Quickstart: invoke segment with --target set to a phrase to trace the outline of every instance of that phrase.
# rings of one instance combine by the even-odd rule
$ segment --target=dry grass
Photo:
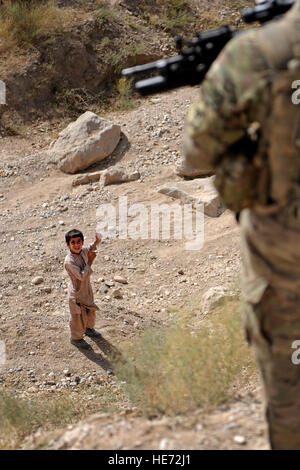
[[[196,331],[187,325],[187,320],[184,315],[179,317],[168,326],[149,330],[125,350],[126,361],[119,365],[118,373],[121,378],[127,382],[127,387],[130,398],[148,415],[166,414],[171,415],[185,412],[197,407],[207,409],[218,406],[234,397],[235,386],[244,384],[255,374],[256,368],[252,353],[245,340],[239,312],[239,303],[233,300],[224,307],[209,315],[209,321],[204,321],[200,329]]]
[[[76,398],[68,391],[58,393],[49,397],[49,394],[30,399],[22,399],[0,388],[0,449],[17,449],[22,447],[24,440],[38,430],[45,432],[52,431],[71,423],[75,423],[94,413],[101,412],[114,411],[118,410],[118,406],[123,404],[125,399],[122,389],[112,390],[108,387],[101,387],[99,386],[92,389],[84,390],[79,390],[76,394]],[[87,395],[92,393],[96,397],[92,400],[87,400]]]
[[[21,400],[1,390],[0,395],[0,441],[2,449],[12,449],[18,447],[20,443],[26,436],[42,427],[46,428],[50,425],[55,426],[59,426],[72,421],[72,417],[76,415],[74,405],[68,397],[57,399],[48,400],[44,403]]]
[[[69,9],[62,9],[58,8],[54,0],[43,4],[39,2],[33,2],[29,4],[21,1],[11,1],[9,0],[0,7],[0,51],[5,50],[19,46],[25,48],[35,43],[42,38],[59,33],[71,24],[74,20],[74,11]]]
[[[110,8],[103,6],[96,10],[96,11],[94,14],[95,21],[101,26],[113,20],[113,19],[116,15],[116,11]]]
[[[124,77],[119,80],[119,81],[117,85],[118,94],[115,102],[113,107],[115,110],[124,111],[128,111],[134,108],[136,104],[135,103],[132,96],[132,87],[131,80],[128,80]]]

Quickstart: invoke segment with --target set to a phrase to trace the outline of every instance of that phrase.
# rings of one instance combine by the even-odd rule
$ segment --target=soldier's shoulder
[[[227,62],[232,63],[240,68],[247,67],[252,68],[256,66],[258,61],[260,61],[260,64],[263,57],[262,46],[263,38],[260,30],[256,29],[250,29],[242,32],[238,34],[229,42],[224,50],[223,62],[226,63]]]

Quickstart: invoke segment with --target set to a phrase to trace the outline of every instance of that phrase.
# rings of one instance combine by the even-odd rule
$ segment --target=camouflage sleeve
[[[257,30],[252,30],[240,34],[228,43],[210,69],[202,86],[198,97],[190,109],[186,121],[184,152],[185,163],[193,168],[214,168],[220,157],[234,143],[242,138],[245,134],[246,130],[252,122],[259,120],[259,109],[269,100],[270,86],[270,68],[266,62],[260,49]]]

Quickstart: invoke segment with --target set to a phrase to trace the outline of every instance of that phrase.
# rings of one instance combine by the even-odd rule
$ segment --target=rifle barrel
[[[229,26],[224,25],[219,28],[199,33],[193,41],[188,41],[181,38],[180,55],[124,69],[121,74],[126,77],[149,73],[155,76],[141,80],[135,83],[135,88],[140,94],[144,96],[159,92],[168,90],[187,85],[193,85],[200,84],[204,78],[211,65],[225,46],[229,40],[240,32],[232,30]],[[253,8],[247,8],[243,10],[242,15],[244,22],[249,23],[257,21],[261,23],[265,22],[285,13],[295,4],[295,0],[266,0]],[[182,49],[182,45],[189,46]]]

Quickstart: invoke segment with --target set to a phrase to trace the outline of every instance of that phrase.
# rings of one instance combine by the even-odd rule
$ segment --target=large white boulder
[[[100,117],[94,113],[88,111],[83,114],[75,121],[69,124],[59,135],[58,139],[50,144],[48,154],[52,163],[56,163],[62,171],[72,174],[87,168],[91,165],[102,160],[113,152],[119,142],[121,131],[120,126]]]

